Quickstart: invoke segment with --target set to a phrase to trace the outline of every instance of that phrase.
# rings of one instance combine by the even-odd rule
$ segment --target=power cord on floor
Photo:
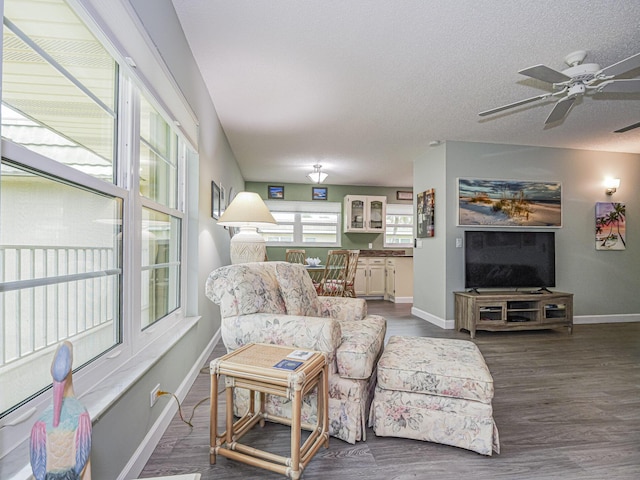
[[[181,403],[174,393],[165,391],[159,390],[156,395],[158,397],[166,395],[169,395],[173,397],[177,403],[179,415],[181,420],[192,428],[193,428],[193,424],[191,422],[195,414],[196,408],[209,399],[210,397],[205,398],[196,403],[188,420],[185,420],[182,412],[182,408]]]
[[[210,399],[210,397],[205,398],[196,403],[196,404],[193,408],[191,415],[188,420],[185,420],[182,411],[182,407],[181,403],[175,394],[171,392],[159,390],[156,394],[156,397],[164,396],[165,395],[169,395],[173,397],[177,403],[179,415],[181,420],[192,428],[193,428],[193,424],[191,422],[195,414],[196,408],[206,401]],[[200,371],[201,374],[209,374],[209,367],[203,367]],[[224,387],[218,391],[218,396],[224,392]]]

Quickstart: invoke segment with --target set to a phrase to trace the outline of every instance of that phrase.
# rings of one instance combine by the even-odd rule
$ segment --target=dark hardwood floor
[[[493,401],[494,417],[500,433],[501,453],[488,457],[455,447],[398,438],[376,437],[371,429],[367,429],[367,441],[352,445],[331,437],[329,448],[320,450],[304,471],[305,480],[337,478],[345,480],[466,479],[569,479],[640,479],[640,323],[619,324],[576,325],[572,336],[565,329],[524,332],[478,332],[474,341],[482,352],[494,378],[495,396]],[[215,465],[209,465],[208,442],[208,400],[196,409],[192,428],[175,417],[142,472],[140,478],[199,472],[203,479],[275,479],[284,477],[220,457]],[[384,315],[388,321],[387,335],[407,335],[470,339],[468,333],[441,329],[409,314],[411,305],[370,300],[368,312]],[[282,454],[288,454],[289,428],[268,423],[263,429],[256,428],[242,439],[248,444]],[[196,403],[209,395],[208,365],[197,379],[184,402],[183,408],[187,418]],[[211,358],[222,356],[226,352],[221,342],[214,350]]]

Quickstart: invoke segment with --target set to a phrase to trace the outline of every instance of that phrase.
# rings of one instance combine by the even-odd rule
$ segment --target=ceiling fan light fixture
[[[313,166],[314,170],[314,171],[307,174],[307,177],[314,183],[320,184],[321,183],[328,177],[328,174],[321,172],[322,165],[318,164],[317,164]]]
[[[631,71],[640,67],[640,53],[637,53],[618,62],[603,68],[594,63],[582,63],[586,56],[586,51],[580,50],[571,53],[565,57],[565,63],[570,67],[562,72],[541,64],[536,65],[518,71],[518,73],[543,82],[550,83],[556,92],[544,94],[522,100],[480,112],[479,116],[491,115],[519,106],[550,97],[560,97],[545,122],[545,125],[562,122],[570,111],[576,99],[580,98],[592,91],[596,94],[601,93],[628,93],[635,94],[640,93],[640,79],[616,79],[617,76]]]

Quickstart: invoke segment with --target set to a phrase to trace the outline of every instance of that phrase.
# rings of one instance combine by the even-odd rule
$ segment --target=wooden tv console
[[[466,292],[454,292],[455,300],[455,327],[457,331],[464,329],[469,331],[473,339],[477,330],[495,331],[516,330],[548,329],[562,327],[568,327],[568,332],[572,334],[573,318],[573,294],[561,292],[483,292],[470,291]]]

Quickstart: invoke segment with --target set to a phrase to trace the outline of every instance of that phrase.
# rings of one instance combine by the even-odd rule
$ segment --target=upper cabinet
[[[384,232],[386,213],[386,196],[381,196],[347,195],[344,200],[344,232],[377,233]]]

